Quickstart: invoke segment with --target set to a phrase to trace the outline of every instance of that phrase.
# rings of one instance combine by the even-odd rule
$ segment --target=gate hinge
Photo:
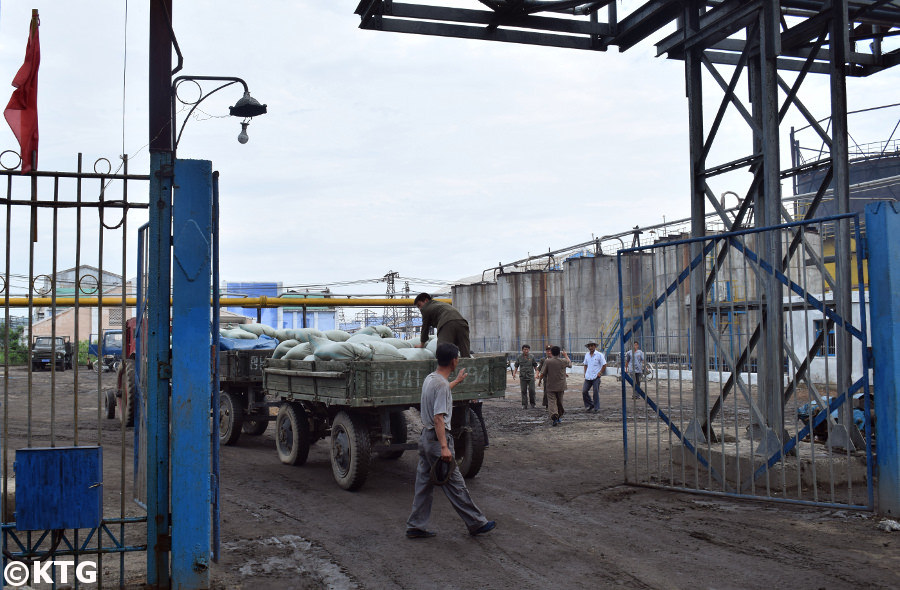
[[[868,260],[868,242],[866,237],[860,237],[856,248],[857,252],[857,256],[862,260]]]
[[[160,361],[158,364],[158,379],[168,380],[172,378],[172,365],[169,363]]]

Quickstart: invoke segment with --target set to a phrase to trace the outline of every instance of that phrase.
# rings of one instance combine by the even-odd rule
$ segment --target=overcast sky
[[[177,155],[210,160],[221,175],[221,277],[227,280],[281,281],[286,285],[351,281],[398,271],[401,276],[451,281],[509,261],[618,232],[689,215],[687,115],[683,63],[656,57],[652,44],[604,53],[361,31],[353,0],[288,0],[253,3],[224,0],[174,0],[174,29],[185,60],[182,74],[240,76],[270,112],[250,123],[248,144],[238,144],[239,121],[223,116],[240,96],[239,86],[222,90],[202,104],[199,118],[188,123]],[[121,152],[131,154],[131,173],[148,173],[147,87],[148,1],[1,1],[0,6],[0,95],[23,61],[31,7],[40,9],[42,59],[39,84],[40,170],[72,171],[80,151],[88,165],[101,156],[118,168]],[[850,83],[850,109],[897,102],[898,72],[890,71]],[[709,160],[723,162],[749,153],[745,126],[729,116]],[[827,115],[828,79],[815,75],[801,96],[819,117]],[[886,140],[898,117],[895,110],[856,132],[859,142]],[[746,172],[718,181],[713,190],[744,192],[750,176]],[[13,245],[13,272],[27,274],[27,238]],[[47,261],[49,217],[42,216],[37,258]],[[0,127],[2,149],[19,149],[5,121]],[[74,261],[71,244],[61,247],[60,268]],[[348,288],[343,292],[383,292],[383,284]],[[145,198],[145,184],[133,183],[129,198]],[[708,121],[718,105],[717,94],[707,99]],[[459,0],[458,6],[478,8],[476,0]],[[122,235],[105,231],[107,246]],[[787,124],[806,124],[792,113]],[[138,215],[129,218],[129,231],[137,227]],[[107,253],[104,266],[119,264]],[[15,191],[27,190],[27,183],[15,183]],[[638,2],[625,2],[620,15]]]

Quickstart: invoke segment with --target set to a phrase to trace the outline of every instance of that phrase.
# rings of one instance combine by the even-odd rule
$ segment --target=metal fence
[[[619,281],[623,299],[652,282],[656,295],[640,316],[626,323],[619,351],[623,355],[637,341],[653,372],[638,382],[629,374],[622,381],[623,436],[625,444],[626,482],[694,492],[869,509],[874,508],[870,374],[867,353],[865,267],[861,256],[852,255],[851,290],[835,277],[834,224],[850,224],[854,243],[859,245],[861,233],[857,216],[837,216],[829,218],[619,251]],[[653,254],[652,276],[622,277],[622,263],[628,256]],[[837,313],[842,296],[850,301],[851,314],[844,318]],[[697,349],[705,352],[702,361],[695,358]]]
[[[57,561],[46,573],[54,585],[63,582],[83,586],[72,570],[64,571],[58,562],[71,562],[73,567],[93,561],[97,587],[126,586],[130,568],[143,578],[146,544],[146,515],[131,501],[133,469],[131,432],[123,421],[108,419],[116,413],[115,391],[118,385],[117,363],[102,361],[114,351],[102,335],[110,329],[122,329],[132,310],[124,303],[130,287],[127,276],[134,273],[135,228],[146,220],[146,175],[129,175],[127,157],[115,172],[108,160],[99,159],[86,172],[79,154],[76,172],[36,172],[21,176],[17,170],[0,170],[6,186],[0,209],[6,232],[2,291],[4,299],[2,426],[2,569],[11,561],[32,562]],[[97,347],[89,369],[83,362],[92,333]],[[41,469],[61,469],[53,478],[40,482]],[[24,353],[19,364],[10,352],[19,347]],[[44,353],[34,342],[51,343]]]

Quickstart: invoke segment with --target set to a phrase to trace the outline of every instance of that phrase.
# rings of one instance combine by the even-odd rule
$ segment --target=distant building
[[[254,321],[270,326],[276,329],[309,327],[324,331],[337,328],[335,308],[318,306],[314,307],[304,306],[299,301],[306,298],[320,298],[329,296],[330,292],[300,292],[291,290],[285,291],[281,282],[226,282],[219,296],[232,298],[239,297],[281,297],[298,299],[298,305],[279,308],[231,307],[226,308],[229,312],[247,317]]]

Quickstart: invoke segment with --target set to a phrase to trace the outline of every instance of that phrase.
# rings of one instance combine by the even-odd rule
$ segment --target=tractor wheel
[[[236,443],[240,436],[243,423],[243,409],[240,396],[231,392],[221,391],[219,398],[219,436],[220,444],[228,445],[232,445]]]
[[[106,418],[109,419],[115,419],[116,415],[117,400],[116,395],[114,390],[107,390],[105,394]]]
[[[478,417],[472,409],[466,408],[468,415],[468,427],[463,429],[459,436],[454,437],[454,450],[460,473],[466,479],[476,476],[483,463],[485,442],[481,423]]]
[[[334,478],[340,487],[346,490],[353,491],[362,487],[366,480],[369,472],[371,457],[371,451],[368,428],[363,420],[359,417],[350,415],[344,411],[340,411],[334,418],[331,429],[331,461]]]
[[[127,362],[122,365],[118,374],[119,391],[121,395],[117,397],[120,421],[123,421],[126,427],[130,427],[134,425],[135,405],[137,401],[135,386],[135,368],[133,362]]]
[[[283,403],[280,407],[275,421],[276,429],[276,447],[280,461],[285,464],[292,465],[302,465],[307,461],[310,445],[310,431],[308,417],[304,409],[300,404],[290,403]]]
[[[269,421],[264,418],[257,419],[249,417],[245,419],[242,430],[244,434],[255,436],[259,436],[265,433],[267,429]]]
[[[392,412],[390,416],[390,425],[392,444],[401,444],[406,443],[408,439],[407,430],[407,420],[404,412]],[[403,454],[403,450],[379,452],[381,458],[389,460],[398,460]]]

